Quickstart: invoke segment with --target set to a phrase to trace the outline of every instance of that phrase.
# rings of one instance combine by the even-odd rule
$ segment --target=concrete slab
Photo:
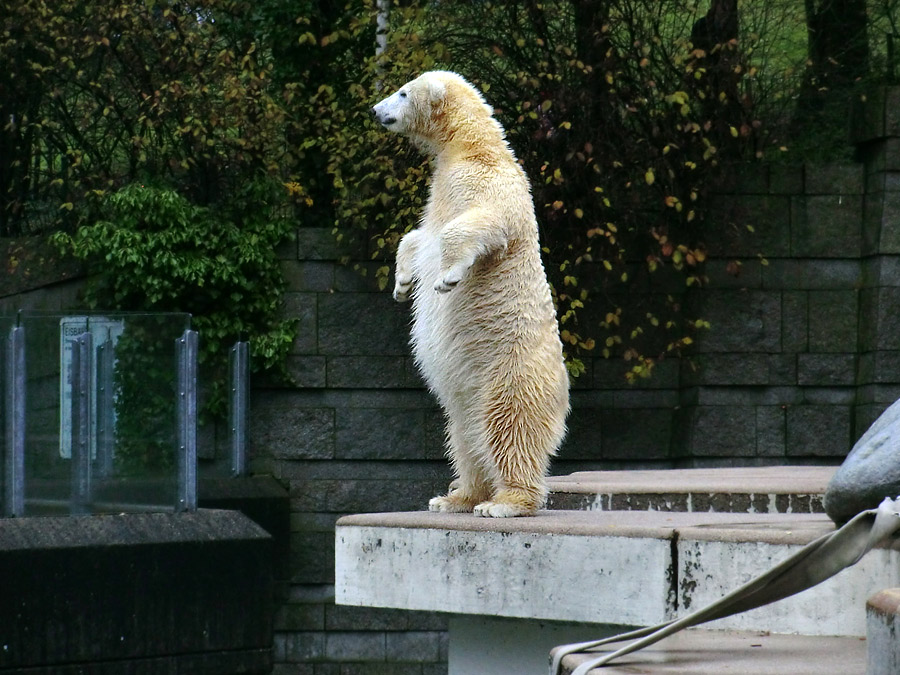
[[[820,637],[777,635],[763,632],[729,632],[692,629],[672,636],[656,644],[624,657],[619,661],[604,667],[591,670],[589,675],[715,675],[731,673],[737,675],[820,675],[831,674],[852,675],[865,673],[866,641],[860,638]],[[568,675],[579,665],[606,652],[598,651],[595,656],[571,655],[563,659],[564,673]]]
[[[747,467],[671,470],[578,472],[565,476],[554,476],[548,480],[551,492],[548,505],[552,509],[581,510],[630,510],[769,513],[820,513],[824,511],[823,496],[837,467],[815,466],[782,466],[778,467]]]
[[[895,675],[900,672],[900,641],[896,638],[900,632],[900,588],[885,589],[871,598],[867,604],[867,634],[869,643],[866,675]]]
[[[835,528],[826,516],[810,514],[773,514],[544,511],[534,518],[484,519],[465,514],[443,514],[423,512],[355,515],[339,519],[336,530],[336,601],[342,604],[440,611],[452,613],[624,625],[652,625],[700,608],[766,571],[813,540]],[[875,550],[859,564],[814,589],[792,598],[724,621],[723,626],[824,635],[865,635],[865,601],[880,589],[900,585],[900,546]]]

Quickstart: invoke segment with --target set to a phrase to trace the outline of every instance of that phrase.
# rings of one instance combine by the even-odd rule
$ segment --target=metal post
[[[108,338],[104,343],[98,346],[96,353],[97,363],[96,367],[97,373],[97,473],[102,477],[109,477],[113,473],[115,438],[115,417],[113,380],[115,356],[113,341]]]
[[[81,515],[89,513],[92,500],[91,491],[91,384],[93,341],[90,331],[73,338],[72,363],[72,400],[71,413],[72,445],[71,468],[71,497],[70,512],[74,515]]]
[[[245,341],[238,341],[231,349],[230,358],[231,393],[229,411],[229,422],[231,437],[232,463],[232,476],[243,476],[247,470],[247,434],[248,412],[249,370],[249,343]]]
[[[4,473],[5,487],[3,510],[5,516],[23,516],[25,512],[25,427],[26,388],[25,355],[25,328],[17,325],[11,331],[7,341],[6,356],[5,382],[6,394],[6,447]]]
[[[197,369],[198,333],[189,329],[176,342],[178,386],[177,417],[177,458],[178,478],[175,511],[188,511],[197,509]]]

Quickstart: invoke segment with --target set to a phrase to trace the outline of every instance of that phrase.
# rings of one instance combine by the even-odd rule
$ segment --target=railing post
[[[230,366],[231,392],[229,410],[229,422],[231,437],[232,465],[232,476],[243,476],[247,470],[247,432],[248,410],[249,374],[249,343],[245,341],[238,341],[232,348],[230,354]]]
[[[86,332],[73,339],[71,382],[72,399],[71,412],[72,445],[71,462],[71,497],[70,512],[74,515],[81,515],[89,513],[92,500],[91,491],[91,387],[93,340],[91,332]]]
[[[114,389],[113,382],[115,357],[113,341],[108,338],[105,342],[99,345],[96,350],[97,390],[97,474],[104,478],[112,475],[115,443],[115,424]]]
[[[12,327],[6,346],[5,390],[6,394],[6,447],[4,473],[5,489],[3,508],[4,515],[9,517],[23,516],[25,512],[25,435],[26,383],[25,360],[25,328],[21,326]]]
[[[176,511],[189,511],[197,509],[197,369],[198,335],[196,331],[188,329],[176,342],[178,386],[177,417],[177,455],[176,459],[178,475],[177,484]]]

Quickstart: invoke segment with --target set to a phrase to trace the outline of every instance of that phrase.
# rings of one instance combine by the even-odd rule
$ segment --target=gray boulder
[[[862,510],[876,508],[886,496],[893,498],[900,495],[900,400],[893,403],[872,425],[858,441],[830,482],[824,498],[825,512],[837,523],[844,523]]]

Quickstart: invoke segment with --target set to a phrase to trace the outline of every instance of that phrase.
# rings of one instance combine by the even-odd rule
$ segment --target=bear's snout
[[[385,127],[389,127],[397,122],[397,118],[389,114],[380,112],[376,106],[371,109],[371,113],[375,119],[378,123]]]

